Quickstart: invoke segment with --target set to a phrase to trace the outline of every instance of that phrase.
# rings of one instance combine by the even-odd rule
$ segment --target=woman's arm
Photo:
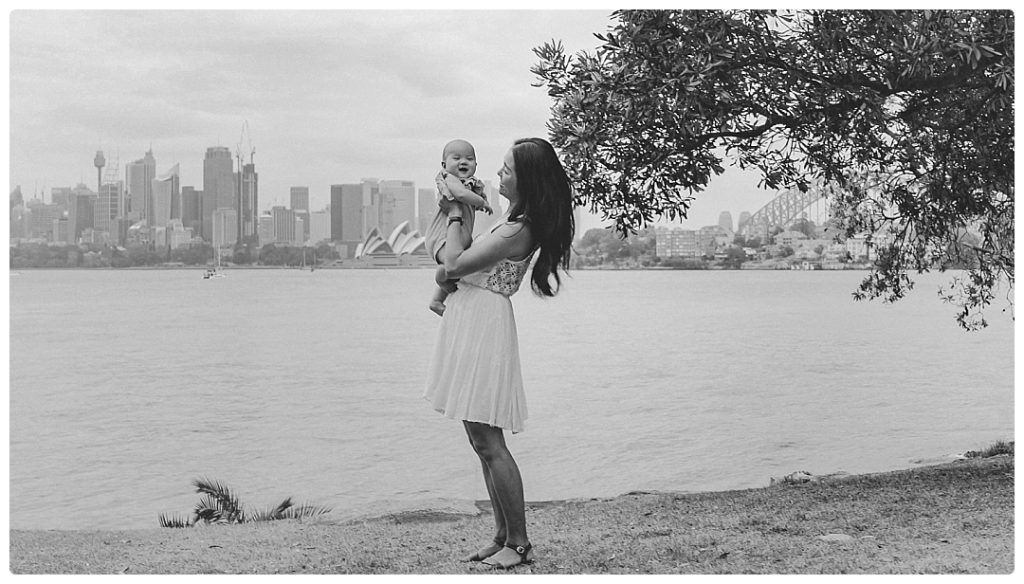
[[[457,231],[462,228],[461,224],[449,222],[447,240],[442,253],[446,279],[457,278],[494,265],[502,259],[526,256],[532,247],[532,238],[528,226],[521,223],[505,223],[489,234],[479,238],[467,249]],[[449,220],[454,217],[461,217],[461,211],[453,204],[449,210]]]

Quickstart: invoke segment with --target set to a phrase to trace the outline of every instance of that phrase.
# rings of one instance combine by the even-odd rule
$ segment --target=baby
[[[483,183],[474,176],[477,166],[474,147],[466,140],[454,140],[445,145],[442,155],[442,169],[435,178],[438,202],[443,198],[466,207],[463,211],[463,222],[458,231],[465,248],[471,244],[474,222],[473,210],[482,210],[490,214],[494,212],[483,196]],[[439,265],[443,263],[441,253],[446,241],[448,226],[447,215],[445,211],[439,208],[425,236],[425,248]],[[442,316],[445,308],[444,302],[448,293],[444,288],[438,287],[429,305],[430,310]]]

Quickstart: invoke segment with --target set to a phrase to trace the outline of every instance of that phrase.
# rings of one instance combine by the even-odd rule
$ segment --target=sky
[[[260,209],[289,204],[289,187],[308,186],[313,210],[327,206],[331,184],[354,183],[366,177],[415,181],[418,188],[429,188],[440,163],[443,144],[461,137],[476,145],[480,177],[494,183],[504,153],[516,137],[546,136],[551,100],[529,69],[537,60],[531,49],[555,38],[571,53],[594,49],[600,42],[592,35],[611,27],[610,10],[252,10],[16,10],[9,13],[10,105],[10,189],[19,185],[25,196],[81,183],[96,189],[95,151],[103,150],[109,165],[116,158],[123,167],[152,148],[159,175],[179,163],[182,186],[202,187],[202,161],[207,147],[224,146],[248,159],[251,150],[259,177]],[[758,175],[730,168],[699,195],[684,226],[716,224],[720,212],[757,211],[773,194],[757,188]],[[602,225],[598,216],[586,214],[578,232]]]

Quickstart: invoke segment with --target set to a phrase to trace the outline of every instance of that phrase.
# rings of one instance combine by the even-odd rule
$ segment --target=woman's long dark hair
[[[555,296],[561,283],[558,271],[559,266],[564,270],[569,268],[570,252],[575,230],[571,187],[564,169],[550,143],[540,138],[524,138],[515,141],[512,150],[517,189],[519,197],[509,212],[509,221],[522,221],[530,226],[532,236],[539,250],[531,277],[531,287],[538,296]],[[551,286],[550,279],[553,275],[555,287]]]

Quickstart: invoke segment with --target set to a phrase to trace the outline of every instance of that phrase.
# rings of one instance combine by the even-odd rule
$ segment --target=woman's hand
[[[439,266],[435,274],[435,280],[438,285],[439,286],[444,289],[450,294],[457,290],[457,286],[455,280],[449,279],[443,266]]]
[[[444,198],[441,198],[438,203],[440,209],[449,217],[462,217],[462,207],[455,201]]]

